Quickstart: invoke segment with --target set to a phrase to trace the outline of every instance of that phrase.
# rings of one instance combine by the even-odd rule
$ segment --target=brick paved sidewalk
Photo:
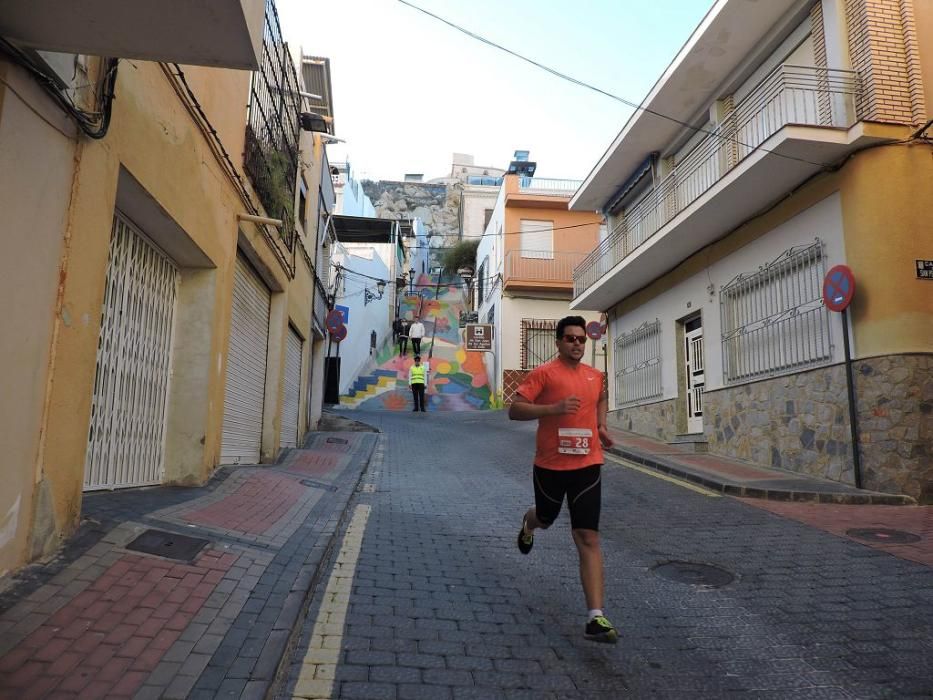
[[[812,477],[788,471],[768,468],[741,461],[703,453],[689,453],[663,442],[614,428],[609,428],[616,444],[610,449],[612,453],[638,463],[732,496],[758,498],[781,501],[807,501],[821,503],[895,505],[915,505],[915,499],[904,495],[873,492],[838,482]]]
[[[0,699],[134,697],[139,698],[264,697],[274,680],[282,658],[292,640],[292,632],[319,574],[318,566],[333,543],[339,522],[379,439],[373,432],[312,433],[305,449],[294,450],[275,466],[223,468],[204,488],[160,487],[86,495],[82,528],[54,561],[29,567],[4,583],[0,596]],[[180,544],[180,536],[203,538],[207,542],[197,553],[180,560],[126,549],[140,534],[154,528]]]

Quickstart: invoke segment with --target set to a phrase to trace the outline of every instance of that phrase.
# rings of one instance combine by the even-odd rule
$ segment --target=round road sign
[[[325,328],[332,334],[336,334],[337,328],[343,325],[343,315],[338,309],[332,309],[327,314],[325,318]]]
[[[830,269],[823,280],[823,299],[827,308],[832,311],[841,312],[847,308],[853,297],[855,290],[855,281],[854,274],[847,265],[837,265]]]
[[[341,323],[332,333],[333,339],[339,343],[347,337],[348,331],[347,327]]]
[[[603,330],[602,324],[598,321],[592,321],[587,324],[586,329],[586,333],[590,339],[597,340],[602,336]]]

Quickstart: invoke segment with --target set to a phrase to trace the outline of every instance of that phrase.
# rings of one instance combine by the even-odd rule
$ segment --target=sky
[[[472,154],[477,165],[505,168],[517,149],[530,150],[539,177],[585,179],[633,111],[617,101],[562,80],[463,34],[395,0],[276,0],[284,36],[292,47],[300,46],[304,54],[330,57],[334,98],[335,135],[347,141],[327,148],[331,162],[350,160],[356,179],[401,179],[405,173],[423,173],[426,179],[449,175],[453,152]],[[711,7],[713,0],[459,0],[409,0],[416,5],[547,66],[631,101],[640,102]]]

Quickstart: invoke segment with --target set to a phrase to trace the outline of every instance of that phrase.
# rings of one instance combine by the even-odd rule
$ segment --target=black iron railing
[[[262,53],[259,70],[252,74],[245,145],[244,167],[267,214],[274,218],[282,218],[285,223],[280,231],[290,250],[294,242],[295,190],[298,166],[298,146],[301,99],[298,75],[287,46],[282,37],[278,15],[273,0],[266,0]]]

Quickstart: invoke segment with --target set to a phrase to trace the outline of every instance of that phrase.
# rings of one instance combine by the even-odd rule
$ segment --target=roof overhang
[[[265,0],[215,0],[195,2],[188,0],[161,0],[157,2],[128,2],[124,0],[31,0],[0,0],[0,35],[29,47],[50,51],[250,70],[258,70],[264,23]]]
[[[394,219],[388,219],[339,215],[334,215],[331,220],[337,240],[344,243],[366,243],[377,244],[394,242],[398,221]]]
[[[636,110],[573,197],[569,208],[577,210],[601,210],[618,195],[620,189],[652,152],[663,152],[673,144],[685,130],[684,124],[706,123],[705,113],[711,101],[727,94],[754,70],[760,58],[769,54],[807,13],[815,0],[717,0],[683,47],[642,102],[643,109]]]
[[[787,196],[790,191],[826,167],[821,164],[838,162],[850,154],[869,146],[895,141],[904,135],[903,128],[860,122],[850,129],[801,126],[787,126],[766,141],[758,151],[748,157],[712,187],[573,300],[570,308],[607,310],[665,274],[672,268],[705,246],[721,238]]]

